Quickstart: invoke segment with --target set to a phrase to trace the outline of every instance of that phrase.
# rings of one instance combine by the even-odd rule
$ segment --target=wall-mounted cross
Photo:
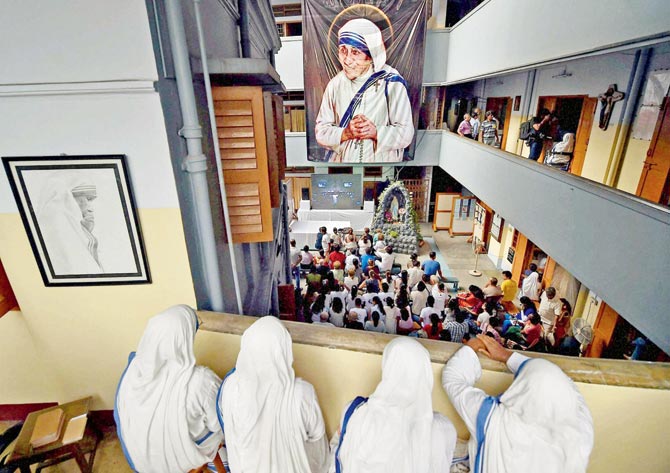
[[[599,126],[602,130],[606,130],[608,126],[612,112],[615,103],[623,99],[625,95],[624,93],[617,90],[617,84],[610,84],[606,92],[603,93],[598,96],[601,106]]]

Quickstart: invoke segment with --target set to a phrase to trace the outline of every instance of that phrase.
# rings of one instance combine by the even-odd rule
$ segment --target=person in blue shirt
[[[361,259],[361,266],[364,272],[367,273],[368,265],[368,263],[370,259],[375,260],[375,257],[373,253],[371,248],[366,248],[365,252],[366,253],[361,256],[360,261]]]
[[[629,357],[625,355],[623,356],[630,360],[641,360],[645,350],[647,342],[644,337],[640,336],[631,342],[635,347],[632,353]]]
[[[320,227],[316,237],[315,245],[316,250],[320,250],[324,249],[322,243],[322,238],[324,233],[326,233],[326,227]]]
[[[424,272],[424,274],[430,277],[431,276],[438,274],[441,279],[444,279],[441,269],[440,263],[436,261],[436,253],[432,250],[429,255],[430,260],[424,261],[421,268]]]

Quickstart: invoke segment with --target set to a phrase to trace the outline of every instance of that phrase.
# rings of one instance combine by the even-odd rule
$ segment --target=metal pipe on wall
[[[240,18],[239,22],[240,40],[242,58],[251,58],[250,33],[248,0],[238,0],[238,7]]]
[[[614,147],[612,157],[608,165],[605,177],[604,183],[612,187],[616,187],[618,182],[624,157],[631,132],[631,127],[640,97],[640,93],[651,53],[651,48],[637,50],[626,92],[626,98],[618,125],[617,134],[614,141]]]
[[[207,160],[202,148],[202,130],[199,123],[192,78],[180,0],[165,0],[168,27],[181,112],[184,124],[179,133],[186,141],[187,153],[183,160],[182,168],[187,174],[193,195],[201,260],[205,275],[206,292],[212,311],[223,311],[223,296],[209,195],[207,179]]]
[[[235,292],[238,312],[241,316],[243,313],[243,307],[241,297],[240,286],[232,234],[227,197],[221,164],[221,158],[219,146],[218,147],[217,129],[210,77],[208,69],[205,40],[202,25],[200,11],[200,6],[201,0],[193,0],[200,51],[202,67],[204,78],[212,136],[217,168],[217,173],[220,189],[229,251]]]

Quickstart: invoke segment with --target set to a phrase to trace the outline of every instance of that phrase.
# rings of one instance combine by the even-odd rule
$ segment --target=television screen
[[[331,210],[332,209],[360,209],[363,203],[362,184],[362,174],[313,174],[311,178],[312,190],[312,197],[311,204],[313,209]]]

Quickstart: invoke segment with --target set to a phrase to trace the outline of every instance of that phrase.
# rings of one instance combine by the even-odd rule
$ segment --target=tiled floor
[[[461,288],[466,288],[471,284],[483,286],[490,276],[495,276],[502,280],[500,273],[486,255],[480,255],[477,268],[483,273],[481,277],[474,277],[468,274],[469,270],[474,268],[475,257],[471,245],[467,241],[467,237],[457,237],[451,238],[446,231],[438,232],[434,234],[429,224],[422,224],[421,230],[424,237],[433,237],[443,259],[446,263],[454,276],[459,278]],[[114,429],[106,431],[97,453],[93,469],[93,473],[128,473],[132,471],[125,460]],[[59,465],[44,469],[44,473],[75,473],[79,471],[74,459]],[[420,249],[419,260],[426,260],[431,249],[429,244],[424,244]],[[408,255],[398,255],[396,261],[404,266],[409,259]],[[0,422],[0,432],[4,431],[10,424]]]

